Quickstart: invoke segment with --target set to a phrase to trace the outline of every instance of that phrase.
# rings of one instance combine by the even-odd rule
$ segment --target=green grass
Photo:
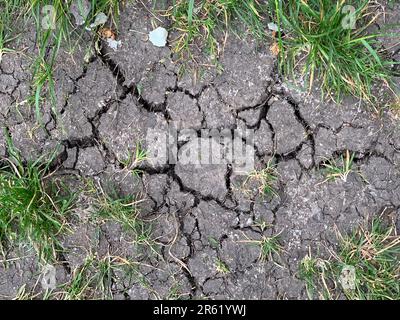
[[[384,222],[378,219],[374,219],[367,230],[362,227],[349,236],[344,236],[339,235],[342,245],[338,255],[339,265],[350,265],[354,267],[356,271],[356,275],[355,290],[344,292],[349,299],[392,299],[396,300],[400,299],[400,238],[396,233],[396,225],[386,226]]]
[[[326,299],[324,300],[332,299],[332,295],[328,286],[327,281],[331,282],[329,281],[327,273],[332,273],[330,261],[317,258],[313,258],[310,253],[302,259],[300,263],[299,270],[299,276],[305,283],[307,292],[309,299],[313,299],[316,293],[319,292],[319,298]]]
[[[266,164],[265,168],[251,171],[242,185],[242,189],[246,190],[246,185],[256,185],[258,189],[258,194],[265,196],[274,197],[272,196],[277,196],[277,191],[276,191],[278,179],[278,173],[276,169],[276,165],[274,163],[272,158]]]
[[[91,0],[91,10],[84,26],[77,28],[73,17],[70,13],[71,0],[49,0],[45,1],[33,0],[6,0],[0,6],[0,27],[0,62],[3,55],[13,51],[6,47],[13,39],[18,39],[21,25],[27,24],[29,29],[34,22],[36,33],[36,52],[32,64],[32,73],[33,77],[32,86],[32,95],[29,101],[34,105],[37,119],[42,124],[42,115],[43,111],[42,106],[45,98],[49,100],[54,113],[57,114],[55,107],[56,101],[55,88],[56,84],[54,78],[53,72],[56,67],[57,56],[61,47],[68,51],[73,51],[85,27],[90,24],[98,13],[103,12],[109,15],[111,25],[115,27],[119,12],[120,6],[120,1],[116,0]],[[54,28],[43,28],[43,19],[47,13],[43,11],[46,5],[51,5],[54,9],[54,16],[48,20],[54,22]]]
[[[220,244],[218,240],[219,239],[217,239],[213,237],[208,237],[208,244],[212,247],[210,248],[216,249],[218,248]]]
[[[61,247],[58,238],[67,228],[66,216],[73,204],[74,197],[63,184],[49,178],[49,161],[45,161],[41,158],[34,162],[23,163],[17,153],[13,150],[13,156],[4,160],[4,164],[0,168],[0,237],[1,243],[7,246],[30,244],[34,248],[40,259],[45,261],[54,260]]]
[[[283,248],[280,244],[279,239],[279,235],[280,234],[269,237],[263,236],[259,243],[260,247],[260,260],[263,261],[272,261],[273,259],[273,255],[275,255],[279,256]]]
[[[241,33],[249,32],[259,39],[264,38],[265,30],[264,22],[266,9],[266,5],[259,1],[251,0],[247,1],[237,0],[188,0],[174,0],[172,5],[163,15],[168,16],[172,21],[172,29],[178,33],[178,36],[172,40],[173,51],[178,55],[179,61],[184,62],[188,59],[195,60],[196,58],[193,54],[193,48],[197,46],[205,49],[211,60],[215,63],[223,50],[225,39],[229,31],[237,32],[238,22],[241,22],[247,30]]]
[[[279,61],[280,67],[285,76],[299,81],[299,74],[310,91],[317,86],[321,88],[322,94],[338,101],[345,95],[351,95],[369,101],[373,100],[371,89],[374,83],[389,84],[391,77],[390,69],[392,62],[385,59],[379,50],[378,34],[368,34],[366,29],[374,23],[378,11],[370,7],[371,1],[358,0],[350,2],[340,0],[334,1],[329,0],[285,1],[271,0],[271,4],[274,8],[274,19],[279,28],[276,40],[279,46]],[[343,11],[344,6],[352,3],[355,6],[356,29],[344,28],[342,22],[346,22],[346,15]]]
[[[334,181],[340,179],[346,183],[348,177],[350,173],[354,172],[353,166],[354,164],[354,158],[355,154],[353,152],[352,154],[347,150],[344,157],[342,154],[339,161],[334,160],[328,160],[327,163],[322,164],[324,168],[324,170],[326,177],[326,181]]]
[[[13,50],[7,47],[10,42],[14,40],[16,36],[13,32],[12,27],[11,29],[13,19],[13,15],[16,10],[18,5],[18,1],[7,1],[0,4],[0,63],[1,63],[3,55],[13,52]]]
[[[118,160],[123,165],[125,169],[129,170],[132,174],[134,176],[139,176],[142,172],[142,170],[138,168],[144,162],[148,160],[148,152],[142,147],[141,143],[137,142],[134,151],[128,151],[127,154],[126,158]]]
[[[130,196],[122,197],[99,194],[97,188],[91,183],[87,182],[88,192],[94,201],[94,209],[90,223],[97,225],[110,222],[119,224],[129,237],[125,238],[135,250],[133,258],[122,257],[108,254],[101,258],[91,252],[81,265],[73,270],[71,279],[67,282],[50,291],[42,292],[47,299],[75,300],[98,299],[113,299],[112,285],[124,280],[124,284],[136,282],[144,283],[145,279],[138,270],[139,262],[144,255],[156,251],[156,243],[152,236],[152,223],[142,220],[139,216],[138,204],[141,202]],[[14,233],[11,224],[19,227],[18,233],[23,232],[23,239],[28,238],[29,242],[33,242],[43,260],[55,262],[57,257],[54,252],[63,250],[57,239],[60,234],[67,230],[65,216],[68,210],[59,210],[57,205],[60,199],[48,195],[41,186],[39,177],[44,175],[39,173],[33,180],[29,177],[29,188],[21,190],[20,185],[14,186],[15,182],[9,182],[17,192],[12,193],[6,188],[0,194],[0,202],[6,192],[8,198],[3,207],[0,203],[0,227],[1,235],[7,235],[6,239],[16,244]],[[34,299],[40,295],[32,289],[29,292],[22,286],[15,299]],[[18,220],[2,222],[9,217],[4,214],[12,211],[21,216]],[[72,201],[63,203],[65,208],[71,208]],[[32,241],[32,231],[39,236]],[[37,201],[41,204],[39,210],[36,205]],[[25,228],[28,224],[24,221],[29,221],[29,229]],[[3,178],[3,171],[1,171],[0,177]],[[49,205],[46,199],[51,199]],[[48,219],[37,220],[44,217]]]
[[[78,268],[73,271],[73,275],[71,281],[65,287],[65,291],[63,297],[64,300],[79,300],[87,297],[88,293],[88,289],[92,281],[92,277],[89,274],[89,269],[93,263],[93,257],[88,257],[80,268]]]
[[[280,255],[284,250],[283,246],[280,243],[280,233],[271,236],[267,236],[263,235],[260,240],[249,239],[246,235],[247,240],[245,240],[239,241],[245,243],[253,244],[258,246],[260,250],[259,260],[262,262],[269,261],[274,261],[274,256],[279,257]]]
[[[388,0],[387,3],[388,1],[389,8],[391,8],[391,10],[394,6],[396,2],[400,2],[397,0]]]
[[[165,300],[187,300],[189,295],[189,293],[182,293],[182,290],[183,292],[181,285],[178,283],[174,283],[169,290],[169,293]]]
[[[182,63],[198,60],[194,51],[205,51],[212,60],[212,64],[218,66],[218,58],[222,54],[228,33],[250,34],[259,41],[264,40],[273,33],[266,27],[267,16],[270,15],[279,28],[276,39],[281,70],[289,78],[299,74],[305,78],[305,83],[310,89],[318,85],[322,90],[322,94],[338,100],[344,95],[350,94],[363,99],[372,100],[371,86],[376,82],[390,84],[392,62],[384,59],[378,47],[376,34],[367,34],[366,29],[374,22],[376,10],[368,10],[371,1],[355,0],[351,2],[357,9],[355,13],[357,24],[357,29],[345,29],[342,25],[345,15],[342,11],[345,1],[318,0],[300,1],[291,0],[283,2],[276,0],[263,1],[251,0],[247,1],[237,0],[174,0],[171,7],[158,13],[169,18],[172,22],[171,28],[175,37],[170,39],[174,52]],[[35,107],[37,119],[41,121],[45,98],[49,100],[55,112],[55,82],[53,74],[59,49],[69,47],[71,52],[76,44],[72,39],[79,39],[84,27],[91,23],[100,11],[109,15],[111,27],[116,28],[121,5],[121,0],[91,0],[92,9],[84,26],[76,27],[69,9],[72,1],[54,0],[41,1],[35,0],[4,0],[0,14],[0,58],[11,51],[7,45],[20,35],[14,30],[18,22],[34,21],[36,26],[37,53],[32,64],[33,81],[31,102]],[[55,29],[42,29],[43,14],[42,10],[46,4],[55,7]]]
[[[96,255],[90,254],[85,259],[81,266],[75,268],[72,272],[71,278],[68,282],[61,284],[54,289],[43,292],[38,292],[33,288],[28,289],[25,283],[21,286],[13,300],[34,300],[38,299],[45,300],[104,300],[111,300],[116,292],[115,286],[119,283],[121,291],[126,290],[122,288],[129,288],[134,282],[138,282],[144,285],[145,280],[143,275],[138,271],[138,264],[117,256],[107,255],[101,258],[97,257]]]
[[[333,299],[337,296],[338,288],[348,299],[363,300],[400,300],[400,238],[397,234],[395,223],[386,223],[380,218],[374,218],[365,226],[361,226],[348,235],[338,233],[339,247],[337,252],[333,252],[329,260],[315,259],[308,255],[302,261],[300,267],[300,275],[305,281],[310,298],[314,297],[314,292],[320,291],[320,298]],[[343,287],[344,270],[354,269],[354,278],[350,287]]]
[[[144,221],[140,216],[138,206],[141,201],[132,196],[120,197],[114,194],[110,195],[103,194],[98,200],[95,211],[95,217],[102,221],[111,221],[120,224],[126,233],[131,237],[132,245],[136,246],[139,250],[143,251],[147,248],[155,252],[156,243],[152,236],[152,225],[150,221]]]
[[[230,270],[229,267],[226,265],[227,264],[220,259],[217,259],[215,266],[218,273],[225,274],[229,274],[230,272]]]
[[[61,286],[61,291],[54,295],[55,298],[66,300],[108,299],[112,299],[113,295],[112,288],[112,284],[120,281],[117,276],[117,273],[121,272],[127,277],[131,276],[134,273],[136,278],[140,276],[137,270],[137,265],[127,260],[120,257],[112,256],[108,255],[101,259],[91,255],[87,257],[82,265],[74,270],[71,280],[67,283]]]

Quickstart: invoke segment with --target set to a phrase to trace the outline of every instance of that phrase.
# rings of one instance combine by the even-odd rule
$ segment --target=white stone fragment
[[[269,30],[277,32],[279,29],[279,28],[275,23],[271,22],[269,23],[268,24],[268,28]]]
[[[108,38],[106,39],[107,43],[108,46],[115,51],[119,48],[122,44],[121,40],[118,41],[110,38]]]
[[[155,46],[160,47],[165,47],[167,40],[168,35],[168,31],[164,28],[163,27],[159,27],[149,33],[149,39],[151,43]]]

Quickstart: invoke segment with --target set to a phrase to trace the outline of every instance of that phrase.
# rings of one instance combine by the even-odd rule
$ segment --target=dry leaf
[[[280,49],[278,44],[275,40],[270,47],[270,50],[273,55],[278,56],[278,55],[280,51]]]
[[[105,28],[101,28],[99,31],[100,36],[104,39],[108,39],[115,40],[116,38],[116,34],[109,28],[103,27]]]

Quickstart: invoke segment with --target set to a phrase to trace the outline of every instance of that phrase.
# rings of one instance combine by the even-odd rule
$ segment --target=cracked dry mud
[[[327,248],[336,248],[335,226],[344,233],[370,216],[389,208],[399,217],[400,201],[400,124],[390,112],[378,117],[355,100],[346,99],[339,105],[320,101],[319,94],[307,95],[282,82],[277,75],[277,62],[266,46],[230,37],[221,61],[224,70],[220,74],[209,69],[195,84],[188,74],[180,78],[170,48],[155,48],[137,32],[151,31],[150,16],[145,10],[128,5],[122,13],[119,30],[122,46],[116,53],[105,46],[85,64],[84,58],[87,47],[79,48],[71,55],[61,51],[56,68],[56,113],[48,102],[43,108],[44,129],[37,124],[34,111],[26,101],[30,91],[30,56],[35,56],[34,35],[27,32],[15,46],[28,48],[24,54],[5,55],[0,65],[0,123],[9,133],[25,160],[36,159],[60,146],[57,162],[59,175],[67,177],[78,186],[84,178],[92,179],[104,188],[114,185],[120,194],[137,194],[146,200],[140,204],[143,219],[154,221],[154,237],[162,244],[159,255],[142,255],[135,252],[119,226],[109,223],[102,225],[99,233],[88,222],[91,205],[90,195],[82,195],[74,216],[72,231],[63,237],[64,255],[56,267],[58,283],[68,282],[75,268],[81,266],[88,252],[93,250],[100,257],[109,254],[131,258],[143,263],[138,267],[147,284],[141,280],[113,283],[112,291],[114,299],[139,299],[172,298],[171,292],[186,298],[267,299],[306,299],[305,284],[298,277],[298,263],[309,251],[327,253]],[[256,166],[261,169],[272,156],[276,161],[279,178],[276,198],[263,197],[256,192],[244,193],[238,186],[239,177],[234,175],[229,165],[204,165],[197,167],[179,164],[155,164],[148,161],[142,165],[143,175],[134,179],[121,163],[129,150],[135,150],[138,141],[144,142],[148,128],[164,133],[171,123],[179,129],[253,129]],[[0,267],[0,297],[14,297],[23,283],[32,288],[40,275],[34,255],[27,256]],[[319,166],[327,159],[337,159],[347,150],[355,153],[355,166],[360,174],[350,174],[347,181],[323,182],[325,177]],[[246,242],[279,233],[284,252],[275,261],[259,261],[259,246]],[[8,152],[2,130],[0,133],[0,155],[7,156]],[[7,259],[23,257],[24,253],[15,248],[9,251]],[[216,261],[223,261],[230,271],[225,274],[217,271]],[[190,142],[179,144],[179,152],[190,147]],[[264,230],[256,226],[261,220],[270,226]]]

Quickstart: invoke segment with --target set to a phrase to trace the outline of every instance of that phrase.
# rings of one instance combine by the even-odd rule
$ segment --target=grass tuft
[[[215,264],[216,270],[218,273],[225,274],[229,274],[230,272],[230,270],[226,263],[220,259],[217,259]]]
[[[381,219],[373,219],[368,229],[361,227],[350,235],[346,236],[339,235],[339,240],[342,242],[341,249],[338,254],[338,262],[340,267],[349,265],[355,268],[356,278],[354,290],[348,290],[344,292],[349,299],[364,299],[368,300],[385,299],[392,299],[396,300],[400,299],[400,238],[396,233],[396,228],[395,224],[387,226]]]
[[[278,257],[283,249],[279,242],[279,233],[278,235],[274,235],[270,237],[263,236],[259,243],[260,247],[260,260],[263,261],[273,261],[273,256],[275,253]]]
[[[315,259],[308,255],[302,261],[300,267],[300,276],[305,280],[309,297],[312,298],[315,291],[322,287],[321,298],[331,299],[338,297],[338,288],[349,300],[400,300],[400,238],[397,234],[395,223],[386,223],[380,218],[375,218],[366,226],[361,226],[348,235],[338,233],[339,247],[337,252],[333,252],[330,260]]]
[[[32,97],[29,99],[34,106],[37,120],[43,125],[42,120],[42,106],[45,96],[50,100],[50,104],[53,109],[54,114],[57,114],[55,107],[56,103],[55,82],[53,74],[56,64],[58,54],[61,47],[75,47],[71,39],[75,36],[79,40],[84,29],[76,25],[72,14],[70,8],[73,2],[72,0],[49,0],[45,1],[31,0],[5,0],[0,5],[0,62],[3,55],[13,51],[7,47],[9,43],[18,37],[15,26],[17,22],[22,25],[27,23],[29,27],[33,23],[36,30],[35,40],[36,50],[32,65]],[[115,25],[119,14],[120,4],[120,0],[90,0],[91,10],[87,18],[84,26],[88,26],[94,20],[96,15],[101,12],[107,14],[110,18],[110,24]]]
[[[111,221],[120,224],[127,233],[132,239],[132,244],[140,250],[142,249],[149,248],[154,251],[155,249],[155,242],[152,236],[152,226],[151,222],[141,219],[138,207],[140,201],[131,196],[122,197],[122,198],[115,195],[104,195],[99,198],[95,214],[97,218],[106,221]]]
[[[66,214],[72,209],[74,195],[68,191],[65,186],[49,179],[49,162],[42,164],[43,159],[41,158],[34,162],[23,163],[16,152],[10,159],[5,159],[4,163],[0,168],[0,237],[1,243],[9,245],[20,244],[28,244],[32,245],[41,260],[47,261],[55,259],[58,251],[61,247],[57,238],[59,235],[67,230]]]
[[[122,280],[123,279],[118,279],[117,274],[123,272],[127,277],[132,276],[136,278],[141,276],[137,270],[137,265],[127,260],[120,257],[108,255],[100,259],[92,255],[87,257],[82,265],[74,270],[70,281],[62,286],[61,296],[58,294],[62,300],[76,300],[99,299],[112,299],[113,296],[112,285]]]
[[[321,87],[322,95],[327,96],[337,101],[341,99],[343,95],[351,95],[369,101],[373,100],[371,89],[375,83],[379,82],[388,85],[390,81],[393,62],[384,59],[379,49],[378,34],[368,34],[368,29],[380,15],[371,5],[372,1],[358,0],[350,2],[355,10],[353,14],[350,13],[347,1],[316,0],[302,1],[289,0],[285,1],[272,0],[270,5],[274,7],[274,18],[279,28],[277,35],[277,42],[279,46],[279,58],[281,70],[285,75],[294,79],[296,74],[300,74],[309,90],[317,86]],[[354,18],[354,26],[350,21]]]
[[[245,181],[243,182],[242,187],[246,193],[246,185],[250,185],[250,187],[255,186],[258,188],[258,193],[259,195],[271,197],[279,195],[276,190],[277,186],[278,178],[278,174],[275,163],[274,163],[272,158],[266,164],[265,168],[258,170],[254,170],[249,173]]]
[[[16,0],[12,1],[6,1],[0,4],[0,63],[1,63],[3,55],[13,52],[15,50],[8,48],[8,44],[17,38],[12,29],[13,23],[14,17],[15,19],[16,12],[20,4],[19,1]]]
[[[187,1],[183,0],[174,0],[172,6],[163,14],[172,20],[172,29],[178,33],[177,37],[172,41],[173,45],[173,50],[178,56],[180,61],[184,62],[188,59],[195,59],[192,50],[195,46],[204,47],[214,64],[223,50],[225,40],[229,31],[236,32],[239,21],[245,26],[246,32],[250,32],[258,39],[264,38],[265,29],[263,13],[267,11],[267,6],[261,2],[256,0],[250,0],[246,1],[238,0],[191,0]]]
[[[348,177],[350,173],[354,172],[353,166],[354,162],[354,158],[355,154],[353,153],[351,154],[347,149],[345,156],[341,155],[340,162],[334,160],[329,160],[325,163],[323,165],[326,177],[326,181],[334,181],[340,179],[346,183]]]
[[[263,235],[260,240],[250,239],[245,235],[246,239],[239,241],[245,243],[253,244],[258,246],[260,250],[259,260],[262,262],[270,261],[274,261],[274,256],[280,257],[280,253],[284,251],[284,247],[280,244],[280,236],[281,232],[271,236],[267,236]]]
[[[119,160],[119,162],[123,165],[125,169],[129,170],[133,176],[139,176],[143,171],[138,167],[148,160],[148,152],[142,146],[140,142],[137,142],[135,147],[133,151],[129,151],[127,152],[127,156],[123,159]]]
[[[320,293],[320,297],[324,299],[331,299],[330,289],[328,287],[326,278],[327,278],[326,274],[330,267],[331,266],[329,261],[318,258],[313,258],[311,252],[303,258],[300,263],[299,270],[299,277],[306,282],[306,289],[309,299],[313,299],[314,295],[319,290],[318,286],[322,286],[322,290]]]

